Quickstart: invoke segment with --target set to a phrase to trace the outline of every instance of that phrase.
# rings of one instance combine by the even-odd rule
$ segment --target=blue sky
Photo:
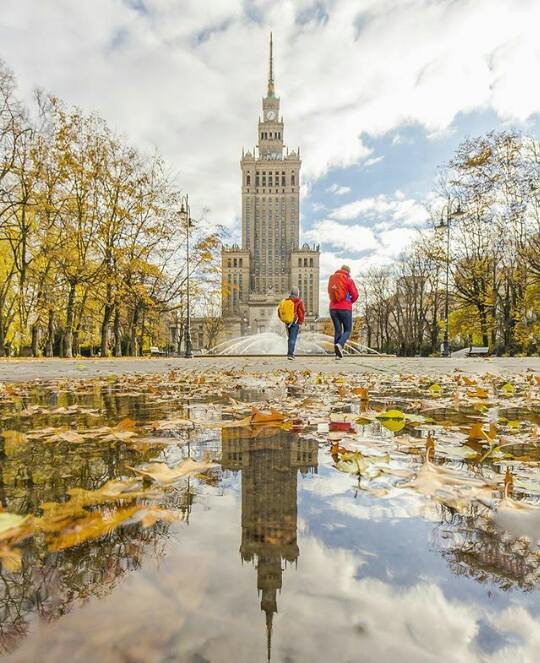
[[[536,0],[216,0],[95,0],[86,3],[69,0],[3,0],[0,12],[0,57],[16,72],[21,96],[30,104],[34,88],[41,87],[88,112],[95,111],[104,116],[113,129],[147,152],[156,149],[164,156],[178,185],[189,194],[193,215],[206,215],[209,224],[227,226],[232,241],[239,235],[241,149],[254,146],[266,80],[269,31],[274,34],[276,88],[285,122],[285,140],[291,148],[302,148],[302,238],[322,244],[322,279],[340,262],[350,262],[356,274],[370,266],[391,263],[426,222],[425,202],[434,186],[438,166],[449,159],[458,143],[466,137],[513,125],[539,136],[540,90],[536,80],[540,64],[540,3]]]

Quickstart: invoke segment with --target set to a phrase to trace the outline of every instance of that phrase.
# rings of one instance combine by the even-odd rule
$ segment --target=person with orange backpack
[[[358,292],[355,284],[353,280],[350,276],[350,267],[344,264],[340,269],[330,276],[328,284],[328,291],[330,302],[330,314],[334,327],[334,347],[336,359],[342,359],[345,345],[352,331],[352,310],[353,304],[358,300]]]
[[[305,309],[303,301],[299,296],[299,291],[297,287],[293,287],[288,298],[282,300],[278,307],[278,315],[281,321],[287,326],[288,345],[287,360],[294,360],[294,355],[296,343],[299,331],[300,325],[304,323],[305,313]]]

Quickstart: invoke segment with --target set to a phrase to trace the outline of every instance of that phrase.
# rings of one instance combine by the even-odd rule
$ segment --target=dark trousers
[[[331,309],[330,314],[334,327],[334,343],[344,347],[352,331],[352,311],[339,309]]]
[[[300,326],[297,322],[291,324],[287,327],[288,341],[288,356],[294,356],[295,348]]]

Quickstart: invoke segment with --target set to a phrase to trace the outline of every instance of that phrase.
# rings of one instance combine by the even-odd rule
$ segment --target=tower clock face
[[[269,120],[273,120],[275,117],[275,112],[272,110],[268,110],[266,113],[266,118]]]

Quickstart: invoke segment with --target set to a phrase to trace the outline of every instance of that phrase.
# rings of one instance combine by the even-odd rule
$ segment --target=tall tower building
[[[274,315],[277,304],[293,286],[298,287],[306,307],[308,325],[317,318],[319,306],[319,248],[299,244],[299,200],[301,160],[299,150],[289,152],[284,143],[284,122],[280,112],[280,100],[275,91],[272,34],[270,37],[267,92],[262,101],[262,114],[258,123],[258,144],[252,151],[242,152],[241,164],[242,226],[242,244],[223,248],[222,257],[223,290],[222,303],[222,314],[226,321],[226,328],[229,336],[252,334],[267,329]]]

